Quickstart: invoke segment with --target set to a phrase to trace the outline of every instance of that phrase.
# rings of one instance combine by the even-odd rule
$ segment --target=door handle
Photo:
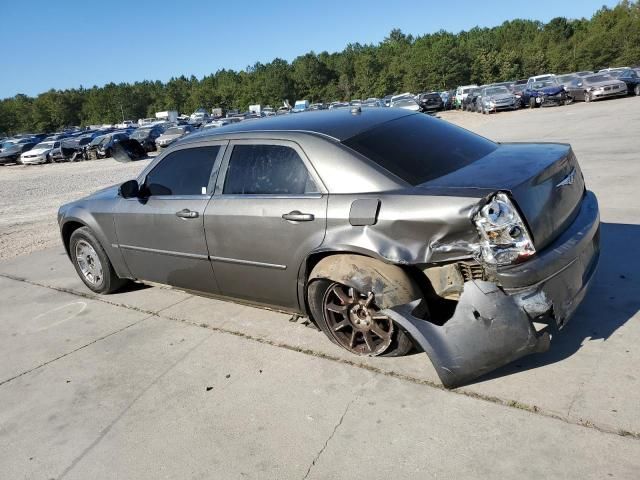
[[[189,219],[192,218],[197,218],[200,214],[196,211],[192,211],[188,209],[183,209],[183,210],[176,212],[175,215],[181,218]]]
[[[288,213],[282,215],[282,218],[289,221],[295,221],[300,222],[309,221],[313,221],[315,218],[313,214],[303,213],[297,210],[295,210]]]

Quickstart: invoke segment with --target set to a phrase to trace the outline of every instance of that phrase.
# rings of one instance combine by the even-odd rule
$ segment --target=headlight
[[[500,192],[494,195],[488,203],[481,208],[474,218],[474,222],[478,231],[481,241],[480,255],[483,262],[493,265],[506,265],[521,261],[535,254],[535,249],[530,235],[518,212],[509,198],[505,193]]]

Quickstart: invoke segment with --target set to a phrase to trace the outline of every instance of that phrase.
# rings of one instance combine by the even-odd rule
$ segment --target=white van
[[[309,107],[309,101],[307,100],[297,100],[294,105],[293,109],[291,110],[294,112],[302,112],[308,109]]]
[[[478,85],[474,84],[472,85],[460,86],[456,89],[455,98],[454,103],[455,101],[455,107],[459,109],[462,103],[462,102],[467,96],[470,90],[474,88],[478,88]]]

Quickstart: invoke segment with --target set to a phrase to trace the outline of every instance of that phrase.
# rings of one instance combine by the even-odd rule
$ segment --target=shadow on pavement
[[[634,316],[640,309],[640,258],[637,254],[637,249],[640,244],[640,225],[626,224],[601,223],[601,257],[594,281],[583,302],[565,328],[553,336],[550,350],[544,353],[527,356],[477,379],[472,384],[540,367],[561,361],[576,353],[587,340],[606,340],[619,328]]]

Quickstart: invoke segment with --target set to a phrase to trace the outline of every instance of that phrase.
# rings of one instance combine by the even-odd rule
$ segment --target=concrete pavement
[[[638,385],[632,365],[639,365],[635,346],[639,325],[632,292],[601,269],[594,293],[549,353],[525,359],[467,387],[451,392],[442,390],[424,353],[397,359],[359,358],[342,353],[303,320],[291,321],[290,316],[156,287],[142,287],[107,297],[94,296],[80,282],[62,249],[53,249],[0,264],[0,285],[3,305],[0,315],[0,472],[1,478],[351,478],[362,475],[372,478],[486,477],[633,478],[640,465],[640,421],[638,417]],[[611,326],[603,326],[600,291],[616,288],[615,314]]]

